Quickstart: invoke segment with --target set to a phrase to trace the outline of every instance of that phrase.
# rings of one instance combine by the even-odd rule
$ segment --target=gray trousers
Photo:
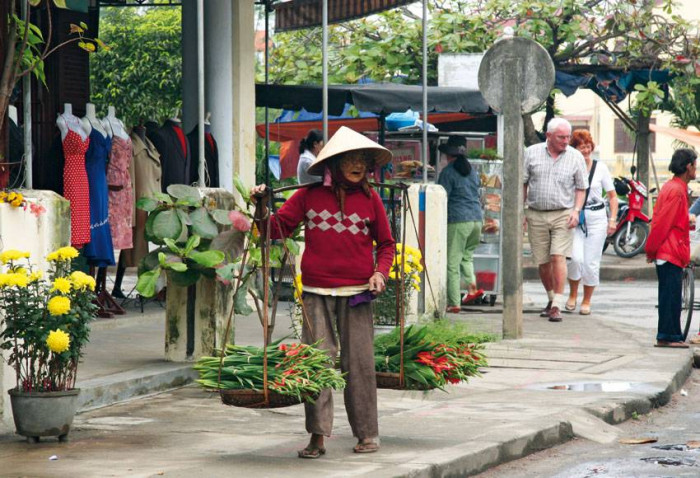
[[[309,344],[323,338],[318,347],[327,351],[329,355],[335,359],[340,344],[342,372],[347,373],[345,377],[347,383],[344,393],[345,407],[354,436],[361,440],[378,437],[377,395],[373,343],[373,317],[371,303],[365,303],[352,307],[348,307],[348,298],[318,295],[311,293],[304,293],[303,302],[310,325],[304,321],[302,332],[302,342]],[[330,437],[333,423],[333,400],[331,390],[325,389],[320,395],[314,404],[305,404],[307,432]],[[336,326],[340,341],[339,345],[335,335]]]

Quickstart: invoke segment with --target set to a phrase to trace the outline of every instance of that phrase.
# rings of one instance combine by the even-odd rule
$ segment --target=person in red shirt
[[[697,155],[692,149],[679,149],[674,152],[669,167],[674,177],[663,186],[654,208],[651,229],[645,248],[648,263],[655,262],[658,281],[658,314],[657,347],[687,348],[688,345],[684,343],[680,323],[682,304],[682,273],[690,259],[690,242],[689,238],[690,220],[688,209],[688,183],[696,177],[696,163]]]
[[[324,176],[324,183],[315,183],[299,189],[270,219],[270,236],[275,239],[289,236],[302,222],[305,226],[305,247],[301,264],[305,316],[302,331],[302,339],[306,344],[322,340],[319,345],[334,358],[340,347],[341,369],[346,374],[345,405],[352,431],[358,442],[353,450],[357,453],[375,452],[379,449],[376,382],[374,360],[372,298],[384,291],[396,248],[381,199],[368,182],[367,173],[388,163],[392,154],[383,147],[349,128],[341,127],[323,148],[308,170],[308,174]],[[324,390],[313,404],[305,404],[306,428],[311,435],[309,444],[298,452],[299,458],[317,458],[325,453],[324,438],[331,435],[333,420],[333,403],[331,390]],[[251,194],[265,193],[265,185],[252,188]]]

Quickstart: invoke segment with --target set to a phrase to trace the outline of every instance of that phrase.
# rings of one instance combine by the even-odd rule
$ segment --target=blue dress
[[[88,179],[90,199],[90,227],[91,237],[90,241],[85,247],[83,253],[91,266],[104,267],[115,264],[112,240],[109,221],[108,196],[108,189],[106,175],[107,164],[111,147],[111,138],[103,135],[100,131],[93,127],[90,134],[90,144],[85,157],[85,163]]]

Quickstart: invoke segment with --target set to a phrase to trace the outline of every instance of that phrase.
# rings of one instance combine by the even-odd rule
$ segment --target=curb
[[[141,398],[146,395],[180,387],[189,384],[198,376],[191,363],[160,363],[139,369],[87,380],[76,385],[81,391],[78,401],[78,412],[82,412],[111,405],[134,398]]]
[[[414,469],[402,476],[414,478],[425,478],[470,476],[487,470],[499,465],[566,442],[575,437],[571,425],[566,422],[560,422],[535,431],[526,431],[520,436],[502,443],[488,443],[471,450],[464,455],[465,444],[459,445],[427,454],[426,458],[435,460],[420,469]]]
[[[602,266],[600,269],[600,280],[605,281],[648,280],[657,281],[656,271],[654,265],[648,264],[649,265],[628,267],[620,266]],[[538,267],[531,265],[523,266],[523,280],[539,280]]]

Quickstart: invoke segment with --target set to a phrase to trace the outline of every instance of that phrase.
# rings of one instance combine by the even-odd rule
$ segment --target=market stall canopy
[[[328,90],[329,115],[341,115],[346,103],[352,104],[359,110],[380,114],[384,114],[411,109],[415,111],[422,111],[423,92],[421,86],[393,84],[367,84],[363,85],[329,85]],[[302,86],[296,85],[274,85],[256,84],[256,106],[283,109],[300,110],[304,107],[307,111],[318,112],[322,110],[322,87],[315,85]],[[428,111],[433,111],[476,114],[489,112],[489,108],[480,92],[476,89],[457,87],[441,87],[433,86],[428,88]]]
[[[270,141],[283,142],[304,139],[311,129],[322,129],[322,123],[318,120],[312,121],[288,121],[269,123]],[[358,132],[373,131],[377,131],[379,127],[378,117],[371,117],[369,118],[348,118],[332,119],[328,121],[329,137],[333,135],[341,126],[346,126]],[[431,124],[440,124],[464,121],[474,118],[473,116],[463,113],[433,113],[428,115],[428,122]],[[266,129],[264,123],[256,125],[256,130],[259,137],[264,138]]]
[[[615,71],[611,70],[605,71],[576,72],[576,73],[557,70],[555,78],[555,88],[560,90],[565,96],[571,96],[580,88],[591,89],[600,96],[608,100],[617,103],[625,99],[628,94],[635,91],[635,86],[639,84],[646,85],[650,80],[665,85],[674,77],[669,70],[645,70]]]
[[[272,7],[275,12],[275,31],[283,31],[318,26],[322,25],[322,0],[291,0],[282,2],[273,2]],[[415,2],[415,0],[328,0],[328,22],[332,24],[362,17]]]
[[[649,124],[649,129],[656,133],[661,133],[672,137],[688,145],[696,148],[700,148],[700,132],[677,128],[666,127],[653,124]]]

